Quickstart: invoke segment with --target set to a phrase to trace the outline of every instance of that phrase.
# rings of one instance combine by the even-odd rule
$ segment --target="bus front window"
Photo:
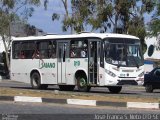
[[[133,40],[127,40],[121,39],[117,40],[117,39],[115,40],[106,40],[105,43],[105,59],[107,63],[115,65],[118,67],[124,66],[133,67],[138,67],[142,65],[143,65],[143,57],[141,53],[140,44],[138,44],[134,42],[132,42],[136,40],[131,41]]]
[[[136,65],[138,67],[142,65],[143,65],[143,58],[141,52],[140,46],[138,45],[129,45],[126,47],[127,51],[127,60],[128,66],[135,66]]]
[[[105,53],[106,62],[111,64],[118,65],[126,65],[126,55],[125,46],[122,44],[109,44],[106,46]]]

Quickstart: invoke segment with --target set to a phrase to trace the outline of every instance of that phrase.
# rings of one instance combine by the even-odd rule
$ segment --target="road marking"
[[[35,102],[42,103],[42,98],[40,97],[34,97],[20,96],[15,96],[14,99],[14,101],[19,102]]]
[[[127,108],[144,108],[155,109],[159,109],[159,103],[150,103],[136,102],[127,102]]]
[[[81,105],[92,106],[96,106],[96,100],[89,100],[75,99],[67,99],[67,104],[76,105]]]

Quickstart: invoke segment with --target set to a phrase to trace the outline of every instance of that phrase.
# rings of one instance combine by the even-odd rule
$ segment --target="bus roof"
[[[134,39],[138,39],[140,38],[130,35],[122,34],[106,33],[80,33],[80,34],[64,35],[56,35],[58,34],[54,35],[51,35],[37,36],[21,37],[15,37],[14,36],[13,41],[16,40],[16,41],[19,40],[37,40],[42,39],[40,40],[51,39],[60,39],[75,38],[84,38],[88,37],[93,38],[102,38],[100,39],[109,38],[127,38]]]

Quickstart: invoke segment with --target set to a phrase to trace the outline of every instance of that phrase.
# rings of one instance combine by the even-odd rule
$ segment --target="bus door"
[[[89,49],[89,70],[88,68],[89,72],[89,84],[94,85],[95,83],[95,85],[99,83],[99,75],[98,77],[99,72],[100,60],[100,46],[101,48],[100,43],[100,41],[89,41],[89,47],[88,45]]]
[[[58,84],[66,84],[66,58],[69,57],[69,43],[67,42],[58,42]]]

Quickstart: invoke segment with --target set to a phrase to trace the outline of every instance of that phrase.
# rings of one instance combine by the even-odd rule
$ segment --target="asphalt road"
[[[132,96],[139,97],[141,96],[143,97],[160,98],[160,90],[154,90],[154,92],[152,93],[147,93],[145,92],[145,88],[142,86],[123,86],[122,91],[118,94],[116,95],[123,96]],[[24,89],[32,89],[30,85],[31,84],[26,84],[18,82],[8,80],[4,80],[0,82],[0,87],[7,87],[11,88]],[[112,95],[108,90],[107,88],[103,87],[97,88],[96,86],[95,88],[93,87],[90,92],[85,93],[81,93],[81,94],[94,95],[108,96],[112,96]],[[49,88],[45,91],[48,91],[59,90],[58,86],[49,86]],[[79,93],[75,87],[75,90],[72,92],[68,92],[68,91],[65,93],[70,94],[79,94]]]
[[[152,120],[156,120],[160,119],[160,111],[158,110],[146,110],[142,109],[138,110],[122,108],[112,108],[96,107],[80,106],[52,104],[45,104],[25,103],[21,103],[5,102],[1,102],[0,105],[0,119],[5,120],[7,120],[4,118],[16,118],[13,120],[61,120],[59,119],[66,120],[100,120],[109,120],[109,117],[111,120],[112,115],[117,116],[117,118],[113,120],[119,119],[118,120],[123,118],[125,120],[133,120],[133,118],[141,120],[148,120],[146,119]]]
[[[134,120],[134,119],[139,120],[160,120],[160,112],[159,110],[133,109],[120,108],[102,107],[97,107],[79,106],[67,105],[53,104],[49,104],[39,103],[41,104],[33,103],[24,103],[4,102],[0,102],[0,120],[53,120],[65,120],[110,120],[108,119],[117,120],[122,119],[131,120],[129,119]],[[157,90],[153,93],[146,93],[144,87],[134,86],[124,86],[120,94],[116,94],[122,96],[133,96],[154,97],[160,97],[160,90]],[[30,84],[26,84],[8,80],[5,80],[0,82],[0,87],[5,87],[21,89],[31,89],[31,88]],[[107,88],[92,88],[90,92],[80,94],[87,94],[96,95],[96,94],[104,96],[113,96],[109,92]],[[57,90],[59,89],[58,86],[51,86],[45,91],[52,91],[56,89]],[[76,88],[73,92],[65,92],[68,94],[79,94],[79,93]],[[114,117],[113,119],[110,117]]]

